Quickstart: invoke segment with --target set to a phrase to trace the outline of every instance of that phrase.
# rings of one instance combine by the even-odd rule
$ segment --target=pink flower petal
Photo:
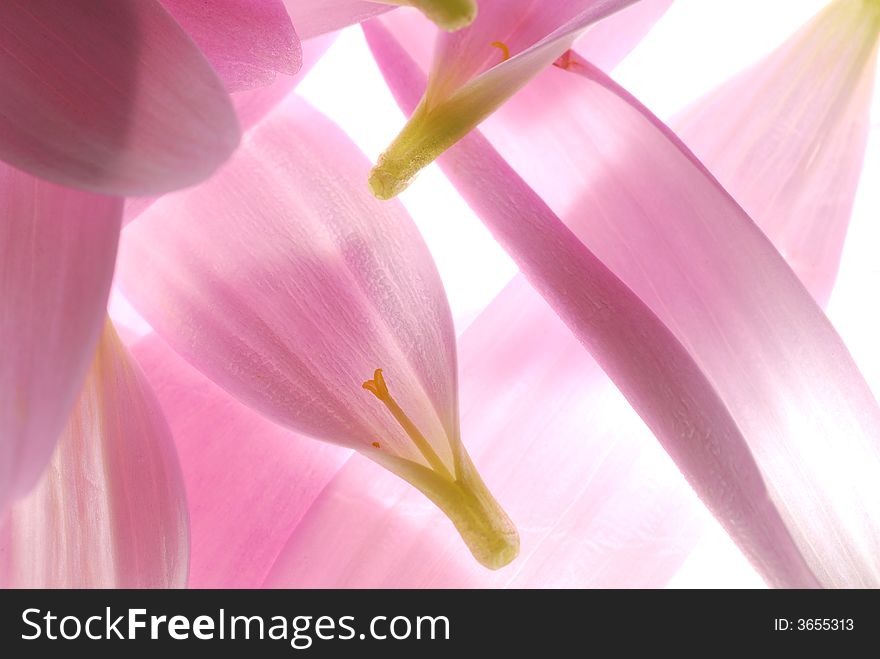
[[[0,158],[21,169],[54,182],[101,193],[124,195],[157,194],[197,183],[210,175],[238,144],[239,135],[234,113],[221,83],[196,46],[155,0],[132,2],[94,0],[86,3],[57,0],[12,0],[0,4]]]
[[[271,84],[251,90],[239,91],[231,96],[243,134],[247,132],[268,114],[276,106],[294,90],[319,60],[335,39],[335,35],[326,35],[321,37],[314,38],[302,44],[302,65],[296,75],[278,75]],[[153,204],[159,197],[131,197],[126,199],[123,220],[124,225],[133,220]]]
[[[680,142],[640,104],[587,63],[576,63],[580,76],[554,69],[541,76],[543,108],[542,120],[569,127],[568,143],[580,146],[576,167],[562,160],[554,171],[560,183],[582,191],[582,199],[570,208],[560,209],[578,235],[567,228],[480,135],[472,135],[440,163],[536,287],[596,357],[647,422],[712,511],[771,584],[855,586],[880,584],[880,536],[872,513],[880,504],[880,411],[838,336],[794,275],[758,229]],[[391,85],[407,110],[415,105],[425,80],[383,27],[371,24],[367,34]],[[507,154],[528,175],[549,153],[566,154],[565,145],[531,137],[521,142],[532,145],[531,167],[520,154]]]
[[[182,587],[186,584],[188,544],[186,503],[179,467],[170,433],[161,411],[139,368],[125,350],[108,321],[86,382],[49,466],[37,488],[26,498],[14,504],[0,530],[0,584],[4,587],[125,587]]]
[[[545,303],[521,278],[506,289],[461,337],[462,428],[482,472],[520,527],[523,554],[509,568],[494,573],[479,569],[444,528],[442,517],[407,487],[356,456],[322,492],[285,547],[266,583],[274,587],[663,587],[695,546],[702,522],[699,503],[675,467],[619,393],[607,385],[604,374]]]
[[[640,0],[635,3],[592,26],[575,44],[575,50],[594,65],[607,72],[612,70],[650,30],[656,22],[671,6],[673,0]]]
[[[267,114],[284,100],[291,92],[292,93],[318,62],[335,40],[335,33],[311,39],[302,45],[302,64],[296,75],[288,75],[278,76],[273,84],[252,90],[236,93],[232,98],[243,132],[247,132],[261,121]]]
[[[170,424],[183,472],[191,518],[190,587],[259,587],[288,537],[315,499],[349,455],[348,451],[295,435],[268,421],[236,401],[186,363],[154,335],[135,344],[133,351],[155,391]]]
[[[873,3],[855,3],[874,15],[852,10],[853,4],[835,3],[830,5],[775,52],[683,112],[672,122],[677,132],[769,236],[816,299],[824,305],[832,289],[860,175],[869,129],[869,115],[876,64],[880,14]]]
[[[302,40],[306,40],[312,37],[331,32],[361,22],[394,8],[390,5],[360,0],[284,0],[285,5],[297,32]]]
[[[494,567],[515,555],[515,535],[507,518],[486,492],[477,497],[455,495],[447,488],[484,489],[461,443],[457,407],[455,341],[449,309],[437,271],[416,228],[400,205],[378,203],[359,182],[368,164],[340,129],[294,96],[248,134],[244,145],[220,174],[199,187],[161,199],[127,229],[120,263],[121,283],[135,306],[174,349],[242,402],[297,432],[359,450],[417,486],[450,514],[480,561]],[[477,521],[450,508],[451,501],[495,506]]]
[[[302,63],[300,44],[282,0],[213,0],[209,3],[199,0],[161,0],[162,4],[201,49],[230,92],[264,86],[272,82],[278,73],[293,75],[298,71]]]
[[[5,346],[0,364],[0,515],[13,498],[24,495],[36,482],[45,467],[76,398],[103,325],[120,227],[121,200],[80,192],[51,184],[0,163],[0,345]]]

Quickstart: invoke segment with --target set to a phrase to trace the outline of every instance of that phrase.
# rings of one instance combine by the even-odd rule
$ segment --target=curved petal
[[[569,64],[580,76],[553,68],[542,75],[543,93],[555,101],[545,111],[579,135],[569,141],[582,147],[578,167],[556,169],[557,177],[584,191],[579,203],[561,210],[577,235],[568,230],[481,136],[472,135],[440,163],[546,299],[589,348],[659,438],[713,512],[771,583],[782,585],[868,585],[880,583],[880,537],[872,512],[880,503],[880,411],[840,339],[795,276],[759,230],[674,135],[635,100],[592,66],[574,61]],[[404,107],[414,106],[425,81],[383,27],[373,24],[367,28],[378,60]],[[531,161],[507,153],[527,175],[545,161],[532,152]],[[566,150],[565,145],[528,140],[543,153]]]
[[[268,421],[235,400],[185,362],[155,335],[143,339],[131,348],[155,392],[170,425],[183,473],[191,517],[190,588],[255,588],[260,586],[286,539],[350,453],[345,450],[298,436]]]
[[[487,564],[502,556],[510,560],[514,537],[509,520],[486,491],[461,444],[457,408],[455,345],[450,313],[437,271],[413,223],[398,204],[382,205],[357,183],[367,164],[341,130],[294,96],[251,132],[242,148],[220,174],[200,187],[161,199],[127,229],[120,266],[122,284],[137,309],[177,351],[230,393],[275,421],[303,433],[359,450],[420,488],[451,516],[466,539],[491,539],[474,552]],[[471,488],[486,498],[472,498]]]
[[[386,368],[388,379],[404,398],[400,403],[427,435],[456,431],[454,334],[443,290],[421,238],[400,205],[381,205],[359,191],[354,182],[365,167],[361,157],[337,128],[300,100],[293,98],[257,128],[221,174],[198,188],[162,198],[126,230],[119,266],[121,284],[138,310],[177,351],[228,390],[269,417],[313,435],[351,447],[369,447],[378,438],[415,459],[411,442],[361,385],[378,368]],[[430,400],[433,404],[424,410],[420,399]]]
[[[230,92],[264,86],[272,82],[278,73],[295,75],[302,63],[302,54],[299,41],[282,0],[213,0],[209,3],[199,0],[161,0],[162,4],[201,49]]]
[[[0,4],[0,159],[43,179],[95,192],[119,195],[158,194],[197,183],[210,175],[238,144],[239,134],[234,112],[223,86],[199,50],[155,0],[132,2],[100,0],[84,3],[61,0],[12,0]]]
[[[813,295],[823,305],[828,299],[835,279],[862,166],[870,123],[869,117],[880,32],[880,4],[845,0],[832,3],[779,49],[685,110],[671,122],[678,134],[765,231]]]
[[[36,482],[45,467],[76,398],[100,334],[113,272],[120,226],[121,200],[68,189],[40,180],[0,163],[0,343],[5,349],[0,365],[0,515],[12,499],[26,493]]]
[[[607,72],[612,70],[650,30],[669,8],[674,0],[639,0],[639,1],[592,26],[575,44],[575,50],[594,65]]]
[[[179,466],[170,433],[160,409],[143,375],[107,322],[89,374],[48,469],[37,487],[28,497],[14,504],[0,530],[0,584],[4,587],[79,588],[107,588],[182,587],[186,584],[188,557],[187,509]]]

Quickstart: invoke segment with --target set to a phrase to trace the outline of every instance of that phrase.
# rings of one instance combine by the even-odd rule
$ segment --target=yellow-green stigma
[[[369,452],[370,457],[409,482],[431,499],[451,520],[476,559],[489,569],[497,569],[510,563],[519,554],[519,538],[514,525],[488,490],[466,452],[459,446],[453,449],[453,464],[450,468],[437,453],[424,436],[391,395],[385,381],[382,369],[376,369],[373,379],[365,381],[362,386],[380,400],[391,413],[430,467],[380,449],[380,442],[372,442],[372,447],[378,450]]]
[[[387,3],[414,7],[420,10],[425,16],[439,27],[447,31],[455,31],[468,26],[473,22],[477,14],[477,5],[476,0],[381,0]]]
[[[369,176],[369,187],[376,198],[386,200],[396,197],[410,185],[418,173],[463,138],[498,107],[504,101],[504,94],[500,94],[489,85],[469,83],[439,101],[436,96],[430,105],[425,96],[398,135],[379,157]],[[501,41],[494,41],[486,44],[486,48],[497,48],[501,54],[501,60],[492,65],[504,63],[513,55],[508,45]]]
[[[373,194],[379,199],[386,200],[394,198],[408,187],[419,172],[461,139],[477,125],[472,109],[467,107],[470,98],[448,100],[429,112],[423,99],[402,130],[378,159],[369,176],[369,185]]]

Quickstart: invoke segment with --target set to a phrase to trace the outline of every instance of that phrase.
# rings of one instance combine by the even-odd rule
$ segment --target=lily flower
[[[278,556],[267,583],[280,586],[465,587],[517,586],[618,587],[663,587],[703,538],[716,531],[669,460],[659,459],[649,431],[598,366],[522,275],[518,275],[459,337],[463,432],[471,438],[470,449],[520,525],[523,551],[513,575],[475,570],[462,559],[453,544],[433,530],[429,514],[415,521],[416,498],[390,482],[372,485],[381,494],[360,505],[349,505],[366,476],[355,458],[322,487]],[[868,114],[857,80],[824,103],[847,109],[833,114],[827,122],[804,125],[787,122],[789,104],[776,102],[783,90],[759,87],[766,73],[781,65],[792,76],[818,80],[837,61],[837,53],[813,46],[811,53],[802,44],[799,58],[788,60],[772,54],[693,105],[708,109],[696,116],[707,131],[719,125],[726,135],[751,135],[756,143],[771,139],[765,156],[776,161],[813,143],[842,157],[820,160],[807,176],[793,176],[786,166],[755,173],[741,165],[739,149],[717,149],[708,164],[724,174],[723,184],[738,191],[762,190],[749,207],[759,223],[770,216],[760,208],[762,200],[775,199],[784,191],[792,204],[802,208],[814,195],[812,183],[823,175],[834,177],[840,168],[859,168],[860,146],[849,142],[850,128],[865,125]],[[564,121],[536,122],[534,112],[500,113],[484,126],[489,134],[514,148],[528,131],[536,132],[535,140],[554,149],[565,167],[574,167],[580,133],[570,129],[578,123],[577,104],[571,104],[572,113]],[[759,92],[750,97],[761,121],[753,120],[755,112],[732,112],[718,100],[732,84]],[[379,530],[400,537],[379,556],[369,550]],[[410,47],[426,40],[424,34],[391,16]],[[675,122],[682,134],[701,136],[687,121],[696,115],[688,111]],[[575,48],[609,62],[590,40],[592,31]],[[835,206],[852,206],[852,188],[835,191]],[[413,534],[419,534],[420,561],[409,560]],[[777,245],[782,244],[771,224],[764,229]],[[791,38],[781,51],[791,50],[804,31]],[[199,461],[191,460],[192,471],[206,469]],[[165,396],[174,397],[181,387],[169,387]],[[359,529],[342,537],[337,529]],[[802,261],[791,265],[801,277]],[[424,52],[421,62],[430,63],[430,52]],[[168,372],[156,360],[151,367]],[[540,93],[529,99],[537,107]]]
[[[561,69],[544,72],[542,92],[556,101],[542,116],[565,126],[578,166],[558,169],[561,184],[583,192],[577,204],[557,211],[568,220],[568,227],[480,135],[473,132],[439,162],[533,284],[592,353],[651,428],[710,509],[770,584],[793,586],[865,586],[879,583],[878,532],[871,511],[880,505],[880,410],[840,339],[773,246],[681,142],[633,98],[588,63],[571,56]],[[407,110],[414,108],[425,85],[424,76],[380,25],[367,25],[368,38],[394,92]],[[528,145],[545,150],[549,145],[525,140],[518,154],[504,153],[526,177],[538,165]],[[848,12],[875,12],[874,4],[841,0]],[[583,131],[582,139],[571,139],[572,130]],[[576,110],[579,121],[566,121]]]
[[[412,488],[390,475],[381,493],[366,485],[382,478],[370,463],[349,466],[337,474],[350,453],[288,432],[243,406],[186,364],[154,336],[134,346],[134,352],[156,390],[171,425],[183,467],[192,515],[191,587],[253,587],[284,584],[313,585],[377,584],[375,571],[368,566],[377,560],[392,570],[393,579],[383,584],[411,584],[420,567],[438,565],[433,561],[394,561],[398,549],[417,546],[419,555],[429,557],[441,550],[460,559],[455,564],[458,584],[465,578],[484,584],[489,573],[473,561],[457,539],[431,516],[424,517],[432,536],[422,536],[411,525],[414,511],[431,506]],[[666,505],[688,489],[679,479],[640,480],[625,510],[621,506],[624,497],[605,494],[607,513],[599,524],[592,516],[583,516],[584,544],[571,543],[572,555],[579,546],[583,565],[589,555],[609,565],[604,571],[590,570],[597,584],[615,585],[627,574],[637,583],[661,586],[677,568],[696,539],[694,514],[670,515]],[[522,479],[541,484],[524,461],[521,478],[512,478],[510,472],[498,471],[493,480],[506,490],[504,501],[519,502],[518,515],[533,529],[546,529],[547,521],[541,517],[559,503],[555,497],[536,497],[534,491],[521,488]],[[522,440],[534,439],[527,455],[544,455],[553,460],[563,459],[575,500],[592,501],[588,509],[594,512],[597,504],[593,488],[583,489],[579,469],[589,473],[606,446],[596,437],[596,450],[573,461],[570,454],[556,450],[545,434],[527,432]],[[495,400],[486,398],[478,381],[471,379],[470,393],[464,400],[466,425],[472,418],[478,423],[462,435],[479,446],[500,432],[490,422],[498,413],[479,414]],[[382,519],[381,541],[386,562],[374,551],[336,561],[338,554],[352,551],[366,532],[376,543],[377,531],[367,524],[339,525],[339,519]],[[632,453],[628,447],[619,459],[609,461],[598,483],[615,483]],[[659,462],[674,476],[675,469],[661,451],[648,444],[649,454],[631,464],[634,470]],[[311,503],[318,499],[333,498],[338,508],[325,515]],[[302,545],[303,530],[318,525],[329,532],[309,534],[310,546]],[[387,515],[388,507],[403,497],[406,513]],[[517,573],[526,573],[523,559],[537,565],[543,554],[533,556],[519,560]],[[618,443],[619,425],[609,425],[608,442]],[[350,484],[352,490],[333,495],[337,482]],[[519,433],[508,429],[507,443],[517,441]],[[690,497],[677,510],[696,508]],[[298,568],[291,571],[280,564],[290,559]],[[621,528],[618,515],[624,515],[632,524]],[[625,404],[618,395],[616,405],[604,407],[609,411]],[[558,475],[561,466],[555,463],[546,468]],[[618,560],[623,554],[639,558],[631,562]],[[645,528],[652,529],[650,544],[646,544]],[[493,573],[500,584],[506,580],[502,573]],[[339,570],[349,576],[334,582]],[[283,548],[285,561],[276,560]],[[587,552],[591,546],[602,554]],[[599,534],[601,542],[590,541]]]
[[[13,505],[0,526],[0,587],[107,588],[181,587],[186,584],[188,563],[188,516],[184,489],[173,441],[159,406],[143,375],[107,320],[82,390],[49,464],[35,489]]]
[[[201,186],[160,199],[127,228],[119,263],[121,283],[135,306],[174,349],[234,396],[278,423],[302,433],[357,450],[418,488],[447,514],[478,561],[493,569],[514,559],[520,546],[515,528],[482,482],[462,443],[459,431],[455,339],[444,291],[427,249],[400,205],[382,205],[358,184],[366,163],[338,128],[302,102],[292,97],[251,130],[241,148],[219,174]]]
[[[591,585],[618,585],[627,573],[638,585],[661,585],[679,566],[700,532],[699,509],[670,459],[646,437],[652,431],[769,582],[778,585],[876,585],[877,530],[866,513],[878,504],[877,407],[838,338],[780,256],[693,155],[640,104],[576,54],[567,54],[484,125],[499,154],[475,132],[440,161],[568,326],[597,356],[594,362],[520,276],[465,336],[462,345],[462,411],[450,311],[428,252],[400,206],[373,201],[363,188],[365,161],[335,126],[296,98],[274,108],[296,81],[275,78],[270,37],[264,59],[210,36],[234,34],[236,25],[187,0],[163,5],[186,27],[233,98],[245,134],[241,150],[214,178],[196,188],[131,205],[120,274],[133,298],[172,347],[209,377],[197,374],[153,336],[136,348],[174,428],[191,502],[197,585],[546,585],[554,582],[553,562],[573,563],[569,577]],[[10,168],[0,171],[15,222],[0,234],[0,254],[13,265],[0,276],[0,291],[13,301],[0,317],[0,331],[27,348],[0,376],[9,403],[0,422],[36,435],[37,450],[52,450],[51,425],[61,426],[99,332],[99,350],[49,470],[0,527],[0,582],[11,585],[184,585],[187,571],[186,508],[170,435],[149,386],[102,318],[121,214],[119,199],[70,190]],[[463,551],[422,511],[427,501],[398,479],[377,477],[373,465],[284,428],[354,449],[414,485],[450,517],[478,561],[495,569],[517,555],[519,536],[478,475],[460,437],[473,437],[472,454],[523,528],[526,555],[511,572],[488,572],[459,558]],[[367,31],[399,96],[412,109],[425,78],[380,26]],[[570,504],[562,512],[517,485],[535,468],[559,476],[548,488]],[[35,290],[52,324],[85,296],[88,306],[63,338],[54,324],[42,328],[25,297]],[[857,42],[876,38],[853,3],[838,0],[836,25]],[[33,400],[39,386],[55,387],[44,428],[18,405],[22,381]],[[804,168],[857,167],[858,144],[841,158],[825,158],[821,138]],[[865,85],[841,85],[828,122],[859,124],[859,110],[833,111]],[[505,140],[514,120],[541,107],[542,120],[515,145]],[[229,0],[224,6],[280,21],[277,11],[249,0]],[[640,421],[598,372],[601,363],[649,425]],[[587,449],[570,430],[583,414],[595,440]],[[32,450],[11,433],[0,444],[16,460]],[[97,233],[88,220],[103,217],[111,227],[105,242],[87,243]],[[820,122],[811,129],[832,143],[849,134]],[[862,81],[871,55],[840,66]],[[542,154],[550,143],[562,170],[549,177]],[[57,373],[49,368],[65,339],[74,345]],[[132,522],[126,505],[147,501],[150,513]],[[28,371],[43,340],[49,348],[44,368]],[[392,549],[374,553],[377,520],[385,517],[381,537]],[[260,503],[247,525],[235,501]],[[562,549],[552,540],[562,529],[575,540]],[[83,161],[73,163],[71,184],[81,185]],[[428,562],[399,560],[415,547]],[[533,89],[555,104],[526,102]],[[793,197],[800,177],[780,186]],[[73,220],[62,231],[52,221],[60,216]],[[771,200],[773,184],[764,181],[758,187]],[[534,330],[551,342],[534,347]],[[113,467],[95,478],[95,463]],[[296,43],[291,28],[280,44]],[[392,507],[411,513],[386,518]],[[846,206],[847,186],[834,203]]]

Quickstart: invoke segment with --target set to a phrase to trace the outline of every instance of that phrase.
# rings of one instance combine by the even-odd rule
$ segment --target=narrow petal
[[[120,228],[121,200],[80,192],[45,182],[0,163],[0,345],[5,346],[0,364],[0,515],[13,498],[24,495],[37,481],[50,458],[58,436],[73,405],[95,349],[104,319]]]
[[[677,138],[643,107],[595,68],[579,61],[576,75],[555,68],[542,74],[543,93],[555,100],[542,117],[570,127],[570,142],[581,146],[577,167],[557,167],[556,176],[583,193],[578,204],[559,210],[570,222],[569,230],[481,136],[474,133],[440,163],[539,291],[591,351],[658,437],[709,507],[770,583],[784,585],[876,586],[880,581],[880,534],[872,513],[880,504],[880,410],[838,336],[792,272],[764,236]],[[405,109],[415,105],[425,80],[383,27],[375,23],[366,29],[377,57]],[[541,154],[565,152],[564,145],[529,138],[531,167],[522,153],[508,155],[526,174],[545,161]]]
[[[167,424],[148,384],[107,320],[89,375],[47,470],[36,489],[28,497],[14,504],[0,530],[0,584],[4,587],[75,588],[107,588],[182,587],[186,584],[188,544],[186,501],[177,458]]]
[[[634,0],[565,0],[552,3],[536,3],[529,0],[482,0],[477,18],[469,28],[439,37],[434,55],[434,64],[423,99],[413,111],[404,129],[381,156],[371,173],[369,182],[374,194],[382,200],[394,197],[407,187],[416,174],[486,118],[531,79],[565,52],[579,35],[593,23],[631,4]]]
[[[225,84],[228,91],[232,92],[264,86],[272,82],[278,73],[294,75],[303,63],[299,41],[282,0],[217,0],[207,3],[202,0],[161,0],[162,4],[199,47]]]
[[[139,341],[132,350],[155,392],[170,425],[181,464],[191,516],[190,587],[256,588],[260,586],[285,541],[319,494],[349,456],[349,451],[296,435],[268,421],[238,402],[176,355],[162,340],[154,335]]]
[[[683,112],[671,122],[676,131],[770,237],[818,302],[827,303],[836,275],[863,161],[870,123],[869,118],[880,31],[880,4],[861,0],[837,0],[776,51]]]
[[[155,0],[132,2],[97,0],[86,3],[57,0],[12,0],[0,4],[0,158],[34,175],[59,183],[100,193],[123,195],[158,194],[197,183],[210,175],[238,144],[239,133],[234,113],[223,86],[201,52]]]
[[[457,404],[455,341],[449,309],[436,269],[416,228],[399,204],[384,205],[374,200],[358,181],[369,165],[339,128],[294,96],[248,134],[245,144],[220,174],[202,186],[161,199],[126,230],[125,250],[120,260],[121,283],[135,306],[173,348],[231,394],[275,421],[302,433],[359,450],[414,484],[443,505],[483,562],[512,558],[514,534],[509,522],[480,481],[460,441]]]
[[[325,487],[282,551],[265,585],[276,587],[664,587],[698,542],[706,514],[691,490],[645,426],[570,332],[522,278],[518,278],[481,314],[460,339],[463,431],[486,479],[519,523],[523,553],[509,571],[489,572],[476,567],[459,544],[442,532],[437,513],[393,477],[376,477],[363,459],[355,457]]]

